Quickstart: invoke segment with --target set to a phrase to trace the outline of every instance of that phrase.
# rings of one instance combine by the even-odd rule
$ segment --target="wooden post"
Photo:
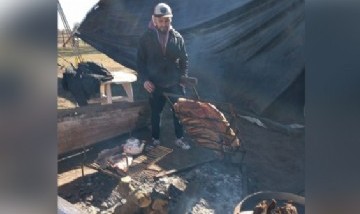
[[[65,40],[64,30],[62,30],[61,33],[62,33],[63,43],[62,42],[64,49],[66,47]]]

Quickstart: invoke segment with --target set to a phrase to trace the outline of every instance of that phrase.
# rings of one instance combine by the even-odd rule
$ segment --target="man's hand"
[[[144,83],[144,87],[146,90],[147,91],[150,93],[152,93],[155,89],[155,88],[154,84],[150,81],[145,81]]]

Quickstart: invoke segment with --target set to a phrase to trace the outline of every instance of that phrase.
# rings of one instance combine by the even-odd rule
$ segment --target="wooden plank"
[[[69,116],[73,116],[88,115],[88,116],[96,114],[99,112],[112,111],[110,110],[126,109],[134,107],[143,106],[148,106],[148,101],[146,100],[140,100],[142,101],[130,102],[120,102],[114,103],[111,105],[89,105],[75,108],[71,109],[58,109],[57,114],[58,112],[57,116],[58,122],[64,120],[68,119]]]
[[[130,103],[115,105],[114,104],[101,106],[87,106],[74,109],[71,111],[68,110],[60,112],[61,116],[58,115],[58,154],[62,154],[91,145],[104,140],[112,138],[117,136],[146,126],[149,122],[149,107],[146,102],[137,102],[133,103]]]

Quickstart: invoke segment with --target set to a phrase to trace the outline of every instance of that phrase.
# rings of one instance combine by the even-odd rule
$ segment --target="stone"
[[[179,189],[179,190],[183,191],[185,190],[187,185],[186,186],[186,182],[182,179],[178,177],[175,178],[174,177],[171,183],[173,185]]]
[[[155,199],[151,207],[152,207],[153,210],[157,212],[154,213],[161,214],[167,214],[168,212],[168,201],[161,199]]]
[[[151,199],[150,194],[140,190],[135,190],[129,195],[129,199],[131,200],[140,207],[145,208],[143,207],[148,207],[151,203]]]
[[[136,213],[140,213],[141,209],[135,202],[131,201],[126,201],[128,202],[120,206],[118,206],[115,208],[113,213],[118,214],[127,214]]]

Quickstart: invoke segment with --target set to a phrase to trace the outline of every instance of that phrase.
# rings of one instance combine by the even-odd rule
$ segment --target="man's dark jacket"
[[[181,76],[187,76],[188,62],[188,56],[185,49],[184,40],[180,34],[176,31],[170,28],[168,41],[164,55],[160,44],[158,40],[158,35],[155,29],[149,29],[141,36],[137,56],[137,69],[139,76],[140,81],[144,82],[148,80],[155,84],[155,86],[159,86],[163,88],[167,88],[179,84]]]

